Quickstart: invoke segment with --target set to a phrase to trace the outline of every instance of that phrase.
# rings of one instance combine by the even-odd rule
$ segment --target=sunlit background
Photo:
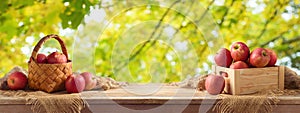
[[[74,71],[90,71],[99,76],[108,76],[120,80],[132,82],[170,82],[183,80],[186,77],[210,73],[211,67],[214,63],[213,58],[214,50],[210,48],[218,46],[228,48],[234,41],[242,41],[249,45],[251,50],[258,47],[270,48],[276,51],[279,59],[276,65],[284,65],[290,67],[299,74],[300,60],[300,0],[280,0],[276,1],[268,0],[246,0],[242,1],[230,0],[201,0],[197,1],[189,0],[182,1],[170,0],[148,0],[144,1],[116,0],[84,0],[80,1],[70,0],[3,0],[0,5],[0,76],[2,76],[15,66],[21,66],[27,69],[27,62],[31,54],[33,48],[39,39],[48,34],[57,34],[62,37],[66,44],[68,51],[73,62]],[[54,51],[60,51],[58,43],[54,40],[49,40],[39,52],[48,54]],[[213,24],[218,27],[208,33],[217,38],[222,45],[217,44],[205,35],[209,31],[200,30]],[[191,60],[197,64],[196,66],[186,66],[182,65],[185,59]],[[132,43],[141,38],[147,39],[152,38],[158,40],[151,40],[147,42]],[[126,56],[122,50],[132,46],[131,53]],[[128,69],[130,73],[123,73],[123,69]],[[205,18],[211,16],[212,19]],[[112,58],[117,58],[113,62]],[[134,56],[131,60],[127,59]],[[206,24],[210,21],[212,24]]]

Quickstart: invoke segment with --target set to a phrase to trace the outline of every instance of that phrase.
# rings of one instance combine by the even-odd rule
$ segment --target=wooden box
[[[221,72],[225,72],[229,73],[227,79],[225,76],[225,86],[224,91],[227,93],[235,95],[249,94],[268,89],[274,89],[276,88],[282,90],[284,89],[284,66],[269,67],[259,68],[254,68],[238,69],[234,69],[223,67],[213,65],[212,68],[214,74],[220,75]]]

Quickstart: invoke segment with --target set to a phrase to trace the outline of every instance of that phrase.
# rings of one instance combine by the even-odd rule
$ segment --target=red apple
[[[46,63],[47,61],[47,56],[44,54],[38,54],[37,57],[37,63]]]
[[[69,76],[68,77],[65,82],[65,87],[68,93],[78,93],[83,91],[85,87],[85,81],[84,79],[81,75],[73,74]]]
[[[85,80],[85,90],[89,90],[93,89],[96,85],[97,84],[97,80],[95,79],[93,74],[89,72],[84,72],[80,74]]]
[[[231,55],[234,61],[246,61],[248,59],[250,52],[250,51],[248,47],[245,43],[241,42],[236,42],[232,44],[231,47]]]
[[[270,56],[270,60],[268,64],[266,65],[269,67],[275,66],[277,60],[277,56],[275,52],[276,51],[274,51],[270,49],[266,49]]]
[[[223,77],[219,75],[210,75],[206,78],[205,83],[205,87],[208,93],[214,95],[222,93],[222,92],[224,89],[225,85],[225,81]]]
[[[235,69],[239,69],[248,68],[248,66],[245,62],[241,61],[239,61],[232,63],[230,66],[230,68]]]
[[[67,63],[67,59],[65,55],[62,53],[56,52],[55,52],[51,53],[51,54],[47,56],[47,62],[50,64],[63,63]]]
[[[221,48],[215,56],[214,58],[215,62],[218,66],[227,67],[229,67],[232,62],[233,58],[232,60],[231,54],[229,50],[225,48]]]
[[[221,76],[226,77],[228,77],[228,73],[226,72],[221,72]]]
[[[251,65],[259,68],[264,67],[268,64],[270,60],[270,56],[267,50],[263,48],[257,48],[251,52],[249,60]]]
[[[17,72],[15,72],[10,75],[9,76],[7,80],[7,82],[9,89],[14,90],[20,90],[25,89],[25,88],[27,85],[28,81],[26,75],[24,73],[16,71]]]
[[[249,59],[245,62],[248,66],[248,68],[255,68],[255,67],[251,65]]]

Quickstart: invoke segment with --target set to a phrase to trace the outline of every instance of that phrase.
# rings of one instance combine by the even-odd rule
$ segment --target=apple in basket
[[[88,72],[84,72],[80,74],[85,80],[85,90],[90,90],[94,88],[96,86],[97,82],[96,78],[94,78],[94,75],[92,73]]]
[[[14,90],[20,90],[25,89],[25,88],[27,85],[28,81],[27,77],[24,73],[16,71],[17,72],[15,72],[10,75],[9,76],[7,80],[7,82],[9,89]]]
[[[65,82],[65,87],[68,93],[79,93],[83,91],[85,87],[85,81],[84,77],[79,74],[77,74],[73,73],[72,75],[68,76],[68,77]]]
[[[47,56],[47,63],[52,64],[63,63],[67,63],[67,59],[65,55],[62,53],[58,52],[54,52],[50,54]]]
[[[47,56],[45,54],[41,54],[41,53],[37,55],[37,60],[36,58],[37,62],[38,63],[46,63],[47,61]]]

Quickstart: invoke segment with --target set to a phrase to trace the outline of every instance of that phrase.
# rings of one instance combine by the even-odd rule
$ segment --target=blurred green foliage
[[[158,1],[146,0],[152,4],[128,8],[124,11],[124,6],[135,6],[131,2],[124,0],[76,0],[2,0],[0,6],[0,77],[6,73],[13,67],[17,65],[27,68],[27,61],[31,54],[33,48],[40,38],[48,34],[57,34],[61,36],[66,44],[70,55],[77,54],[70,58],[77,61],[74,62],[74,71],[88,71],[93,70],[100,76],[109,76],[121,80],[125,80],[131,82],[170,82],[182,80],[188,76],[183,73],[185,71],[191,71],[190,76],[197,74],[204,74],[210,72],[210,67],[213,63],[212,57],[213,53],[208,46],[209,44],[194,21],[200,21],[203,15],[208,13],[213,15],[214,21],[219,28],[220,34],[219,39],[224,41],[224,47],[228,48],[232,42],[238,41],[242,41],[248,44],[252,50],[257,47],[263,47],[270,48],[276,51],[280,60],[277,64],[290,66],[299,70],[300,64],[300,21],[300,4],[299,0],[278,0],[274,1],[266,0],[247,0],[243,1],[235,0],[198,0],[203,5],[195,4],[193,6],[194,1],[182,2],[175,3],[175,1],[169,0],[169,4],[173,3],[186,11],[193,12],[195,18],[190,18],[174,10],[170,10],[164,5],[167,1]],[[177,45],[184,45],[186,39],[193,47],[198,57],[194,62],[198,62],[198,67],[194,70],[184,70],[191,68],[181,66],[183,61],[178,54],[175,47],[172,47],[166,43],[162,43],[158,40],[151,40],[146,44],[141,43],[136,44],[130,55],[137,55],[126,63],[121,62],[113,68],[111,63],[112,54],[122,54],[121,51],[113,52],[116,42],[121,39],[124,41],[132,41],[134,37],[138,37],[149,38],[154,31],[153,39],[168,39],[169,36],[173,39],[169,41]],[[48,41],[39,52],[48,53],[57,49],[59,50],[59,46],[56,41]],[[116,71],[124,69],[129,68],[131,75],[125,72],[123,76],[115,76]],[[204,7],[203,12],[194,7]],[[96,10],[98,14],[94,14],[92,10]],[[159,20],[162,23],[157,27]],[[97,16],[89,20],[93,15]],[[167,34],[173,32],[171,36]],[[98,33],[98,37],[93,36]],[[186,54],[194,52],[192,50]],[[85,37],[81,38],[76,39],[76,37]],[[144,21],[149,24],[143,24]],[[95,46],[95,50],[91,49]],[[178,6],[180,3],[182,7]]]

